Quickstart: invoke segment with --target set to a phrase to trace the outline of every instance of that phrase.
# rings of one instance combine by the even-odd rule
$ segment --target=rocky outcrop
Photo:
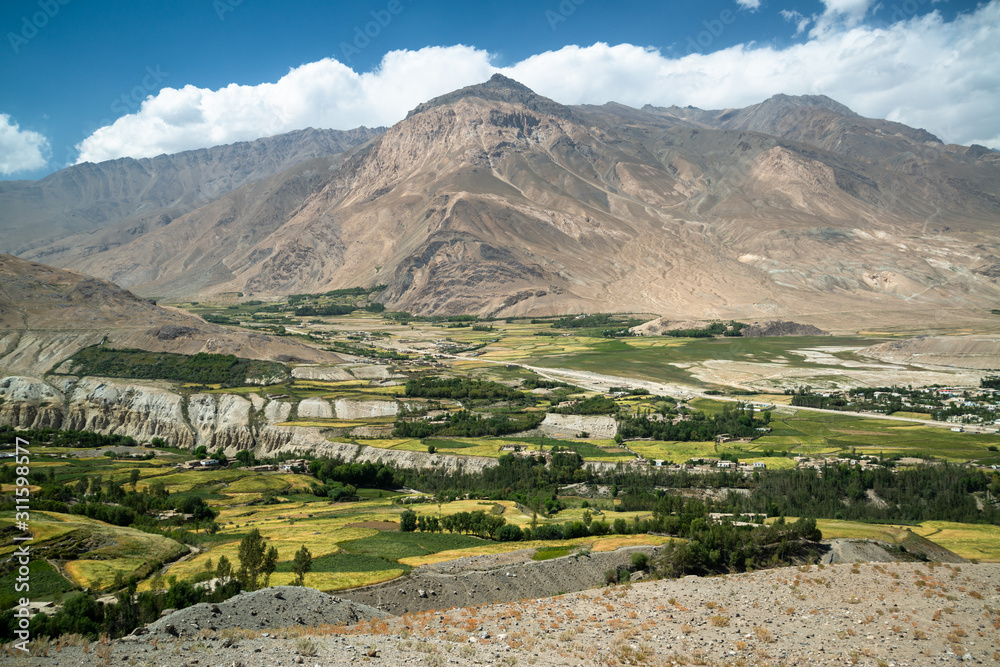
[[[211,451],[221,448],[228,454],[252,448],[256,445],[256,429],[252,426],[250,417],[252,406],[250,401],[240,396],[231,394],[195,394],[190,397],[188,404],[188,416],[197,436],[196,446],[206,445]]]
[[[333,409],[328,401],[318,398],[308,398],[299,402],[298,409],[298,416],[303,419],[308,418],[320,418],[329,419],[334,417]]]
[[[602,415],[568,415],[548,413],[537,429],[550,436],[565,436],[574,437],[582,432],[588,433],[591,437],[606,438],[613,438],[617,431],[617,422],[613,417]]]
[[[264,407],[264,416],[268,423],[271,424],[287,421],[292,411],[293,404],[289,402],[279,401],[271,401]]]
[[[20,429],[45,428],[59,428],[64,417],[63,406],[66,398],[53,387],[38,379],[22,376],[0,378],[0,423],[13,426]]]
[[[182,399],[178,394],[155,386],[119,383],[95,378],[67,381],[68,404],[64,420],[60,428],[68,430],[85,430],[111,434],[128,435],[140,441],[148,442],[154,437],[159,437],[180,447],[190,447],[193,443],[193,433],[183,419]]]
[[[741,333],[745,337],[803,336],[825,336],[831,334],[812,325],[796,323],[791,321],[769,320],[767,321],[755,322],[744,328]]]
[[[329,381],[344,381],[354,379],[354,376],[348,371],[342,367],[336,366],[302,365],[292,368],[292,376],[296,378]]]
[[[335,403],[336,414],[338,419],[351,419],[394,416],[399,412],[400,404],[394,401],[363,400],[349,399],[338,399]]]

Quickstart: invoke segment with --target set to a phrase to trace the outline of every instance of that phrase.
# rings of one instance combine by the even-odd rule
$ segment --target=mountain
[[[161,307],[111,283],[74,272],[55,268],[0,253],[0,368],[7,374],[35,374],[47,372],[80,349],[105,342],[112,347],[192,354],[203,352],[231,354],[244,358],[334,363],[342,361],[340,357],[284,338],[243,331],[234,331],[209,323],[181,311]]]
[[[158,228],[90,247],[80,243],[58,255],[56,263],[112,279],[144,295],[178,298],[236,291],[255,296],[322,291],[342,286],[387,284],[381,299],[390,307],[424,313],[471,312],[498,315],[609,311],[658,312],[673,318],[801,319],[830,329],[849,321],[914,321],[994,306],[1000,298],[997,223],[1000,218],[1000,168],[990,152],[945,145],[926,132],[886,121],[864,118],[828,98],[778,96],[743,110],[560,105],[498,74],[490,80],[428,101],[375,139],[334,160],[317,159],[236,190]],[[41,245],[32,252],[51,252],[56,244]]]
[[[308,129],[258,140],[143,159],[124,158],[100,163],[85,163],[64,169],[38,181],[0,181],[0,246],[17,254],[48,261],[74,251],[71,243],[52,243],[74,233],[91,233],[116,222],[124,222],[122,240],[130,239],[167,224],[172,220],[244,185],[284,171],[312,158],[337,155],[369,140],[385,130],[361,127],[348,131]]]

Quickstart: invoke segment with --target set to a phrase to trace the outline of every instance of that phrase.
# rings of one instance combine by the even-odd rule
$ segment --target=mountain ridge
[[[66,168],[37,181],[7,181],[0,188],[0,241],[6,249],[40,259],[47,256],[36,249],[73,233],[92,233],[107,225],[130,219],[137,230],[159,226],[212,201],[243,185],[266,178],[314,157],[331,156],[351,149],[379,135],[383,129],[362,127],[347,131],[306,129],[272,137],[141,159],[121,158],[96,164],[88,162]],[[46,229],[46,233],[39,235],[38,228]]]
[[[994,223],[1000,216],[1000,169],[966,150],[924,140],[924,131],[893,132],[890,122],[863,118],[829,98],[778,96],[743,110],[711,111],[608,105],[568,107],[538,95],[516,81],[500,76],[420,104],[402,121],[328,165],[322,175],[287,172],[231,192],[218,202],[85,257],[60,254],[58,263],[119,280],[142,294],[179,298],[237,291],[264,297],[360,284],[388,284],[382,298],[389,307],[424,313],[472,312],[494,316],[617,310],[667,312],[672,317],[770,318],[860,310],[872,313],[948,308],[983,308],[1000,296],[992,271],[1000,251]],[[293,193],[270,209],[256,203],[283,184]],[[159,266],[153,278],[134,258]],[[185,244],[163,245],[169,236]]]

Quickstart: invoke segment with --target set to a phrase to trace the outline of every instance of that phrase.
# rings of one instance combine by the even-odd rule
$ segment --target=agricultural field
[[[1000,436],[991,434],[955,433],[946,428],[871,418],[847,414],[829,414],[806,410],[798,410],[788,416],[782,411],[776,412],[771,422],[771,432],[753,442],[752,452],[765,449],[788,450],[806,456],[852,452],[877,456],[898,454],[904,456],[934,458],[956,462],[974,460],[991,456],[990,447],[1000,445]]]
[[[1000,562],[1000,527],[987,524],[973,524],[939,521],[928,521],[912,525],[871,524],[848,521],[821,519],[816,521],[825,539],[847,538],[852,539],[874,539],[896,544],[902,544],[916,536],[941,546],[967,559],[985,562]]]
[[[159,535],[145,533],[132,528],[114,526],[81,516],[54,512],[32,512],[30,525],[34,536],[31,546],[36,554],[44,554],[45,562],[54,569],[59,569],[71,585],[61,589],[69,591],[72,587],[101,589],[113,583],[116,572],[150,575],[154,564],[172,560],[187,552],[187,548],[176,541]],[[13,512],[2,512],[0,516],[0,533],[14,524]],[[16,546],[12,544],[0,546],[0,558],[13,552]]]
[[[526,452],[535,452],[540,453],[551,450],[554,446],[575,451],[586,461],[625,461],[635,458],[628,450],[620,448],[612,439],[559,439],[535,437],[459,438],[431,437],[427,438],[367,439],[358,441],[359,443],[378,448],[422,452],[433,446],[437,453],[453,455],[478,456],[497,458],[511,452],[501,451],[502,447],[515,445],[524,447]]]

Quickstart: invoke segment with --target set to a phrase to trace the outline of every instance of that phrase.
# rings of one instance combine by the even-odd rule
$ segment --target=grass
[[[540,561],[553,559],[568,555],[572,551],[573,547],[571,546],[550,546],[538,548],[532,556],[532,560]]]

